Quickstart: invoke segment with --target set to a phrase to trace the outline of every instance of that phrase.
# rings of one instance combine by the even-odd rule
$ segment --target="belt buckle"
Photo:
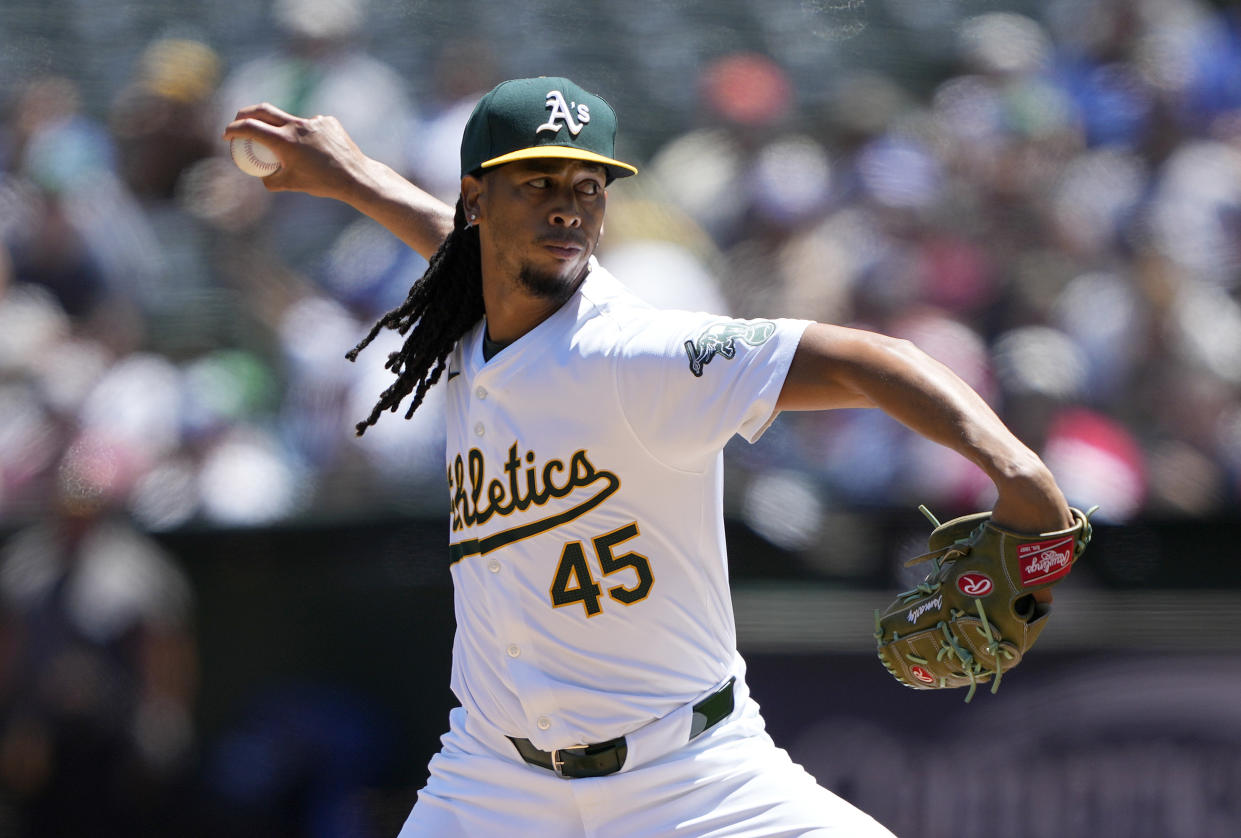
[[[562,749],[554,749],[550,752],[551,758],[552,768],[555,774],[562,778],[566,778],[566,776],[563,772],[564,762],[560,755]]]

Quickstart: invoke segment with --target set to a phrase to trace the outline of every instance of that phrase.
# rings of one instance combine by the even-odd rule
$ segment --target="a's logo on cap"
[[[558,90],[548,91],[546,105],[551,112],[548,121],[538,126],[536,133],[547,131],[554,133],[558,132],[561,127],[566,127],[572,136],[576,137],[590,120],[589,107],[585,104],[567,103],[563,94]],[[573,115],[576,111],[576,121]]]

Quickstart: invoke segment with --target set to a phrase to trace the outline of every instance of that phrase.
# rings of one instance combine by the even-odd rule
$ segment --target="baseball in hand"
[[[265,177],[274,173],[280,168],[280,161],[270,149],[262,144],[247,138],[230,140],[230,151],[233,161],[244,173],[257,177]]]

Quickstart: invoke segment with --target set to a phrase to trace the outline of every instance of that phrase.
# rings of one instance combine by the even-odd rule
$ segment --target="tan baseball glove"
[[[1051,611],[1050,603],[1040,602],[1033,594],[1056,584],[1067,575],[1090,541],[1092,509],[1085,513],[1071,508],[1075,524],[1066,530],[1035,535],[1017,533],[992,524],[990,512],[971,514],[940,524],[925,507],[919,507],[935,527],[929,538],[930,551],[907,562],[906,567],[930,560],[932,570],[920,585],[899,595],[884,611],[875,611],[878,654],[885,667],[901,684],[918,689],[969,687],[965,700],[971,701],[977,685],[991,680],[993,694],[998,688],[1002,674],[1016,666],[1044,628]]]

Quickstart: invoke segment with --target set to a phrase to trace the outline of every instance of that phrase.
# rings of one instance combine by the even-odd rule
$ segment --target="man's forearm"
[[[363,165],[352,187],[339,198],[382,225],[425,258],[430,259],[445,238],[453,229],[454,211],[452,207],[419,188],[384,164],[368,158]]]
[[[800,345],[781,396],[780,408],[798,410],[840,407],[876,407],[927,439],[953,449],[980,467],[997,487],[998,498],[994,511],[997,521],[1015,529],[1035,532],[1055,530],[1070,524],[1067,504],[1049,470],[1038,456],[1014,436],[982,398],[948,368],[908,342],[867,332],[815,324],[809,328]]]

